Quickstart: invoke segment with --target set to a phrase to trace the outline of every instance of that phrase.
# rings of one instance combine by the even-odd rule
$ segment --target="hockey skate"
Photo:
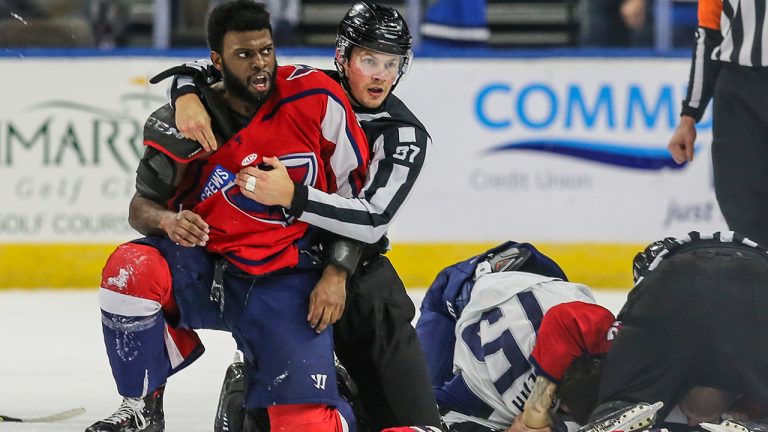
[[[348,402],[351,407],[356,418],[357,426],[358,431],[366,431],[368,430],[365,424],[365,414],[362,408],[356,384],[352,379],[347,371],[337,358],[334,355],[334,361],[337,383],[339,394],[342,398]]]
[[[662,401],[653,404],[643,403],[624,405],[620,408],[609,412],[597,420],[580,428],[578,432],[605,432],[622,431],[627,432],[647,429],[655,420],[656,413],[660,410],[663,405]]]
[[[160,387],[143,398],[130,398],[124,397],[122,403],[116,412],[109,417],[95,423],[86,429],[85,432],[164,432],[164,416],[162,402],[164,387]]]
[[[238,351],[235,355],[233,363],[227,369],[221,391],[214,424],[214,432],[219,432],[240,431],[244,429],[243,423],[246,416],[244,405],[244,398],[246,382],[246,365],[242,360]]]
[[[768,432],[768,424],[759,422],[735,420],[723,420],[720,424],[706,423],[701,423],[700,426],[704,429],[711,432]]]

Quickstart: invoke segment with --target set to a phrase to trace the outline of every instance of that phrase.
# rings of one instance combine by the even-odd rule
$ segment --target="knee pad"
[[[126,243],[119,246],[110,256],[102,271],[101,289],[157,302],[165,309],[176,309],[172,294],[172,281],[171,274],[165,259],[159,251],[153,247],[134,243]]]
[[[351,419],[346,419],[334,408],[324,404],[291,404],[289,405],[274,405],[267,408],[269,418],[270,430],[274,432],[339,432],[354,431],[354,426],[350,427],[355,422]]]

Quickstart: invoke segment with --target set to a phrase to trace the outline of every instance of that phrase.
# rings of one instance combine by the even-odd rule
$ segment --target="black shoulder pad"
[[[185,138],[178,130],[175,124],[175,111],[168,103],[151,114],[145,123],[144,128],[144,144],[159,150],[178,162],[185,163],[193,160],[203,154],[203,147],[197,142],[193,140]]]
[[[144,156],[140,161],[137,169],[136,188],[139,194],[164,206],[168,200],[172,197],[176,190],[173,183],[176,175],[176,169],[172,160],[165,154],[151,147],[147,147]]]

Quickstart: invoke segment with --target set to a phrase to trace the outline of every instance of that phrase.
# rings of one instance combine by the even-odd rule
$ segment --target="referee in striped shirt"
[[[741,232],[761,244],[768,244],[768,118],[768,22],[766,15],[766,0],[698,0],[698,26],[687,95],[682,105],[681,121],[668,145],[672,157],[679,164],[693,160],[696,134],[695,123],[699,121],[710,99],[714,97],[713,108],[713,132],[712,155],[716,196],[721,210],[730,229]]]

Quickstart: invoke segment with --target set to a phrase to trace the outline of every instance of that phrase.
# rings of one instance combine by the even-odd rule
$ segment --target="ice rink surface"
[[[54,290],[16,291],[0,291],[0,414],[15,417],[38,417],[78,407],[86,408],[85,414],[62,422],[42,424],[24,423],[0,423],[0,431],[49,432],[82,431],[92,423],[113,413],[122,401],[116,392],[103,344],[96,290]],[[234,354],[234,342],[227,333],[202,330],[200,334],[206,346],[206,353],[192,365],[169,379],[164,400],[167,432],[210,432],[213,428],[213,420],[223,375]],[[627,290],[601,290],[595,292],[598,302],[617,314],[626,297]],[[420,304],[425,290],[408,290],[416,305]]]

